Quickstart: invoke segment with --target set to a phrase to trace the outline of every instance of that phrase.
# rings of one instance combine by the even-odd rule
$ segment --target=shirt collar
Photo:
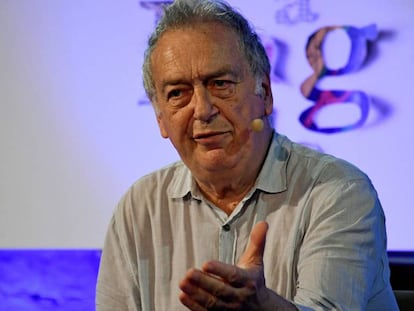
[[[284,191],[287,189],[287,164],[289,157],[290,153],[287,148],[287,138],[284,136],[274,132],[266,157],[256,182],[256,188],[265,192],[272,193],[276,193]]]
[[[286,137],[274,132],[266,157],[257,179],[255,189],[258,189],[264,192],[275,193],[285,191],[287,187],[286,169],[289,156],[289,152],[285,145]],[[176,167],[176,171],[173,182],[167,191],[169,196],[173,198],[182,198],[186,196],[190,193],[197,197],[199,193],[197,189],[196,184],[189,169],[185,166],[183,162],[181,162]]]

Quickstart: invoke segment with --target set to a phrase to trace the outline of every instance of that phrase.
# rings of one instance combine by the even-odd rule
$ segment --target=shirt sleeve
[[[366,177],[352,180],[339,180],[321,182],[315,186],[309,199],[310,208],[306,220],[306,229],[299,255],[297,269],[298,278],[296,295],[294,301],[300,310],[367,310],[368,301],[388,287],[389,272],[386,248],[386,236],[384,215],[376,193],[370,182]]]
[[[96,292],[96,311],[140,311],[141,307],[139,286],[132,266],[133,259],[131,257],[131,252],[126,245],[124,237],[124,225],[119,224],[116,219],[116,213],[110,223],[108,229],[101,257],[98,276]]]

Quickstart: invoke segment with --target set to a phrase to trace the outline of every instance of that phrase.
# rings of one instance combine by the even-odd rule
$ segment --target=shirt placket
[[[224,263],[233,264],[235,263],[235,254],[237,238],[237,230],[236,226],[229,223],[226,223],[221,226],[219,237],[219,260]]]
[[[233,214],[225,220],[222,220],[223,222],[220,229],[219,238],[219,260],[226,263],[231,264],[235,264],[236,251],[238,238],[237,221],[241,216],[243,212],[246,203],[251,194],[244,198],[236,207]],[[220,214],[222,217],[224,212],[220,210]]]

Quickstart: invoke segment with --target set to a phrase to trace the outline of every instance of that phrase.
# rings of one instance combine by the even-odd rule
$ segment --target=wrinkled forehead
[[[165,75],[166,71],[178,72],[183,71],[192,72],[192,74],[199,73],[209,70],[217,71],[225,69],[243,71],[246,69],[247,61],[240,49],[237,37],[233,30],[220,24],[214,23],[205,23],[184,27],[170,29],[163,34],[158,41],[151,56],[152,69],[153,75]]]

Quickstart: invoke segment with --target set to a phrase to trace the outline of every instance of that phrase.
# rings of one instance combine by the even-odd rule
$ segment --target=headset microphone
[[[264,127],[264,123],[262,119],[263,118],[256,118],[254,119],[253,119],[250,125],[251,129],[255,132],[260,132],[262,131]]]

